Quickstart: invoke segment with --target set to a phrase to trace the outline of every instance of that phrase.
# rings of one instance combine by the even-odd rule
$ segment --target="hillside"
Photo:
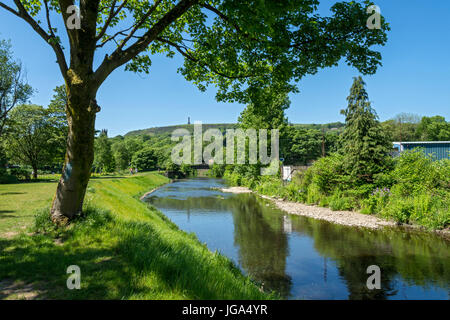
[[[128,137],[133,136],[148,135],[152,136],[159,135],[170,135],[174,130],[179,129],[186,129],[192,133],[194,129],[194,124],[186,125],[178,125],[159,127],[154,127],[146,129],[136,130],[128,132],[125,136]],[[236,127],[236,124],[226,123],[221,124],[202,124],[203,130],[212,129],[218,129],[223,132],[227,129],[232,129]]]
[[[170,135],[174,130],[179,129],[186,129],[191,132],[193,132],[194,126],[193,124],[188,125],[186,124],[184,125],[175,125],[171,126],[155,127],[144,129],[131,131],[124,135],[127,137],[147,135],[151,136],[162,135]],[[313,129],[321,130],[323,129],[326,131],[339,129],[344,127],[344,123],[338,122],[322,124],[292,124],[293,126],[298,128]],[[237,123],[224,123],[220,124],[202,124],[203,130],[211,129],[218,129],[223,132],[227,129],[232,129],[237,127]]]

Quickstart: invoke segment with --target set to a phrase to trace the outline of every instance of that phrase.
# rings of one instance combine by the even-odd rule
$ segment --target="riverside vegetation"
[[[345,116],[344,132],[340,135],[337,151],[320,158],[309,168],[305,172],[297,173],[292,182],[285,184],[277,177],[259,176],[260,165],[215,165],[211,170],[212,176],[224,176],[231,184],[246,186],[262,194],[284,198],[288,200],[329,207],[333,210],[358,210],[367,214],[377,214],[385,218],[392,219],[400,223],[417,224],[430,229],[442,229],[450,226],[450,159],[445,159],[435,162],[432,155],[427,155],[419,149],[406,152],[395,158],[389,155],[392,146],[389,135],[379,121],[375,111],[371,106],[362,77],[355,78],[348,97],[348,107],[340,112]],[[240,121],[244,128],[261,122],[269,128],[275,127],[284,120],[284,115],[281,111],[278,116],[271,116],[268,121],[248,108],[242,115]],[[275,103],[268,106],[272,114],[285,109],[284,104]],[[438,131],[444,134],[447,129]]]
[[[147,173],[132,177],[101,177],[90,181],[83,215],[74,220],[67,226],[56,227],[51,221],[48,207],[42,207],[33,219],[31,212],[33,205],[49,205],[56,184],[52,182],[1,185],[2,204],[0,225],[20,221],[19,225],[27,227],[27,233],[7,234],[12,228],[0,228],[0,277],[3,288],[8,282],[32,284],[34,298],[59,299],[264,299],[276,297],[262,292],[249,278],[243,276],[230,260],[216,252],[209,251],[205,245],[200,243],[194,234],[188,234],[180,230],[157,210],[140,201],[139,196],[145,192],[168,182],[167,178],[155,173]],[[81,270],[81,290],[68,290],[66,286],[67,275],[66,270],[69,265],[78,265]],[[24,202],[19,208],[10,208],[7,216],[3,207],[20,199]],[[5,294],[5,290],[0,290],[0,298],[21,298],[20,294],[14,293]]]
[[[391,219],[399,223],[414,224],[420,225],[430,229],[444,229],[450,225],[450,160],[434,161],[419,150],[404,152],[400,157],[394,159],[390,170],[376,175],[373,182],[356,186],[351,183],[349,174],[344,170],[345,157],[337,153],[320,159],[304,172],[297,173],[290,183],[283,183],[279,177],[268,176],[254,177],[239,174],[230,168],[224,172],[224,176],[231,184],[248,187],[264,195],[279,197],[287,200],[326,207],[335,210],[358,210],[362,213],[369,214],[375,214],[387,219]]]

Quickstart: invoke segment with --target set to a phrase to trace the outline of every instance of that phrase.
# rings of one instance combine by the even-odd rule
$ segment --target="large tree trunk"
[[[64,223],[71,219],[82,211],[83,202],[91,171],[94,155],[94,137],[96,112],[100,111],[96,103],[95,96],[96,89],[91,89],[85,86],[77,87],[68,86],[67,89],[67,109],[68,129],[67,147],[62,175],[59,182],[51,210],[52,220],[57,223]]]

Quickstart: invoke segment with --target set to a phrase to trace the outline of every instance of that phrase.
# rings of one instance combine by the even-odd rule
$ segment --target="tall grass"
[[[260,291],[258,287],[235,267],[230,260],[217,253],[209,251],[206,245],[200,243],[194,234],[189,234],[180,230],[155,209],[139,200],[139,195],[166,182],[166,178],[156,174],[147,174],[142,176],[118,179],[99,179],[90,182],[84,214],[67,227],[55,228],[49,220],[49,210],[42,210],[38,213],[32,230],[36,235],[0,241],[0,278],[7,278],[35,283],[36,287],[44,289],[41,297],[47,298],[78,299],[263,299],[275,297]],[[81,290],[67,290],[66,285],[67,275],[66,268],[74,264],[81,268]]]

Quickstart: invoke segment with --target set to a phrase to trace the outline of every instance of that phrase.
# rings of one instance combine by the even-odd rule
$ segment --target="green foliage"
[[[285,192],[283,184],[281,180],[275,177],[267,176],[263,176],[258,182],[254,188],[256,191],[262,194],[271,196],[282,197],[282,196],[287,193]]]
[[[124,170],[128,168],[131,162],[131,155],[124,142],[123,141],[119,141],[111,146],[113,153],[115,161],[116,167],[119,170]]]
[[[344,163],[345,159],[343,155],[337,154],[333,154],[329,156],[321,158],[317,161],[314,164],[305,174],[303,185],[307,186],[310,184],[314,184],[318,189],[318,191],[327,195],[330,195],[335,188],[345,188],[348,180],[344,170]]]
[[[251,103],[247,105],[243,112],[240,115],[238,119],[239,127],[243,129],[247,129],[251,128],[256,129],[279,129],[287,124],[287,119],[285,115],[285,110],[289,108],[290,104],[290,101],[286,93],[281,93],[274,90],[270,87],[266,87],[259,90],[254,88],[253,90]]]
[[[180,171],[184,177],[194,176],[195,174],[195,170],[188,164],[184,164],[184,163],[180,165]]]
[[[361,77],[356,77],[350,91],[348,98],[348,108],[342,111],[346,118],[346,126],[342,138],[343,141],[342,152],[345,156],[345,166],[351,177],[354,184],[369,183],[373,182],[373,175],[381,172],[386,169],[386,163],[391,146],[388,138],[383,131],[375,111],[371,106],[365,88],[365,84]]]
[[[131,163],[132,167],[137,167],[140,171],[152,170],[156,168],[157,161],[157,157],[155,153],[155,149],[147,147],[139,151],[138,151],[133,155]]]
[[[303,128],[296,129],[293,127],[289,127],[286,129],[287,133],[281,138],[280,145],[281,152],[285,164],[297,164],[306,165],[311,160],[317,159],[322,153],[322,144],[324,137],[321,131],[313,129],[301,129]]]
[[[355,206],[355,199],[352,197],[345,196],[343,191],[337,190],[333,193],[334,194],[327,199],[327,200],[329,207],[334,211],[338,211],[351,210],[356,207]]]
[[[37,209],[35,213],[34,218],[33,224],[31,227],[31,231],[35,233],[47,234],[53,237],[57,237],[61,235],[64,230],[59,226],[53,223],[51,219],[51,212],[49,207],[44,207],[46,208]]]
[[[225,173],[226,167],[226,166],[227,165],[214,163],[210,169],[208,173],[209,176],[214,177],[223,177]]]
[[[239,173],[234,167],[226,168],[225,177],[231,184],[248,186],[261,194],[283,198],[288,200],[329,207],[333,210],[359,210],[366,214],[378,214],[385,218],[392,219],[399,223],[411,223],[420,225],[430,229],[440,229],[448,227],[450,223],[450,197],[449,180],[450,164],[449,160],[434,161],[419,150],[409,152],[405,152],[395,159],[391,170],[374,175],[374,184],[368,183],[357,185],[351,183],[350,176],[344,169],[345,155],[335,154],[319,159],[307,170],[294,176],[293,180],[285,185],[278,177],[260,177],[250,183],[243,173]]]
[[[22,168],[11,168],[9,171],[10,175],[14,176],[15,177],[19,180],[23,180],[28,181],[31,179],[31,173],[29,170]]]
[[[400,113],[392,119],[381,123],[384,133],[389,137],[389,141],[395,142],[412,141],[417,141],[421,139],[418,130],[418,126],[421,120],[419,116],[414,114],[404,113]]]
[[[433,117],[423,117],[417,129],[419,137],[423,140],[428,141],[450,141],[450,123],[446,121],[444,117],[440,116],[435,116]]]
[[[387,188],[380,189],[378,188],[372,192],[369,196],[361,200],[361,212],[366,214],[370,214],[381,213],[383,209],[387,204],[391,196],[391,191]]]
[[[60,116],[55,110],[50,108],[46,109],[40,106],[34,105],[21,105],[15,107],[10,113],[10,117],[6,134],[7,139],[3,142],[8,156],[13,162],[23,165],[28,165],[32,167],[34,172],[34,178],[37,178],[37,170],[47,164],[51,164],[62,158],[64,148],[62,146],[65,142],[61,135],[61,127]]]
[[[94,166],[96,172],[101,172],[106,173],[113,172],[115,168],[115,161],[111,147],[111,143],[108,138],[106,129],[103,129],[100,134],[98,138],[96,138],[94,147],[95,151]]]
[[[25,104],[33,93],[33,89],[27,83],[24,77],[21,63],[13,59],[10,41],[0,40],[0,117],[0,138],[2,137],[6,124],[7,126],[9,112],[18,104]]]
[[[10,174],[5,170],[0,169],[0,184],[13,184],[18,182],[18,178],[15,176]]]
[[[433,162],[432,158],[424,154],[420,149],[403,152],[400,157],[396,157],[396,163],[395,168],[391,174],[395,182],[395,190],[402,196],[408,196],[430,191],[438,187],[441,179],[446,177],[440,175],[440,170],[444,170],[445,166],[441,167],[439,162]]]

